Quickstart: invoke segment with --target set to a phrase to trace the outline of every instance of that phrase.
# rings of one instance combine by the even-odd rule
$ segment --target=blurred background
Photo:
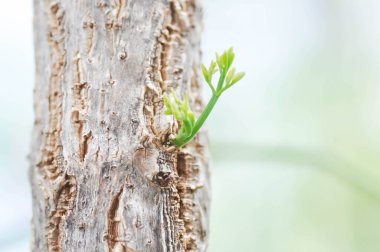
[[[372,0],[204,0],[205,28],[202,47],[204,61],[209,62],[214,56],[214,51],[221,51],[233,45],[236,53],[236,66],[247,73],[246,77],[222,97],[208,123],[213,161],[212,173],[213,191],[211,222],[210,252],[252,251],[257,252],[380,252],[380,30],[380,1]],[[32,30],[32,0],[5,1],[0,10],[0,72],[1,76],[0,111],[0,251],[29,251],[29,225],[31,217],[31,196],[27,174],[28,164],[27,158],[33,121],[32,94],[34,78],[34,68]],[[210,95],[205,87],[205,99]]]

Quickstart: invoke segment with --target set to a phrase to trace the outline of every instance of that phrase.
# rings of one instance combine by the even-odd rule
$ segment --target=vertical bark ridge
[[[44,153],[43,158],[37,165],[44,176],[51,180],[56,179],[62,172],[61,167],[59,167],[59,159],[62,155],[62,147],[60,138],[62,115],[62,100],[63,96],[62,87],[62,78],[65,70],[66,62],[64,39],[65,34],[63,25],[65,14],[58,3],[50,3],[50,23],[47,40],[50,47],[49,48],[52,60],[52,68],[50,73],[49,82],[50,82],[48,94],[48,114],[49,112],[47,130],[45,133],[44,146]]]
[[[199,62],[190,60],[192,72],[190,72],[189,77],[183,75],[184,68],[180,63],[187,60],[183,58],[183,51],[185,51],[191,42],[190,36],[194,23],[193,17],[196,9],[195,2],[181,1],[169,0],[169,8],[166,9],[166,13],[154,50],[148,84],[145,95],[145,100],[154,101],[150,103],[146,103],[145,107],[148,129],[160,142],[153,142],[154,146],[162,150],[162,152],[167,153],[168,149],[161,145],[168,140],[168,133],[172,133],[179,129],[175,121],[172,128],[167,128],[169,132],[159,128],[160,126],[163,107],[161,98],[163,94],[172,88],[179,90],[182,94],[186,92],[191,94],[193,106],[197,102],[198,108],[202,106],[200,96],[196,94],[199,93],[199,86],[196,74],[197,70],[193,66]],[[202,226],[202,221],[195,217],[199,211],[199,207],[195,195],[196,190],[200,188],[198,178],[199,163],[195,162],[197,152],[203,147],[196,140],[195,145],[198,149],[195,153],[191,147],[184,151],[175,151],[174,155],[169,153],[166,162],[172,165],[167,170],[178,174],[171,175],[167,175],[167,178],[173,177],[174,184],[165,195],[169,195],[171,208],[167,224],[169,233],[174,228],[177,235],[176,238],[168,240],[169,248],[174,250],[172,240],[181,242],[181,244],[174,249],[188,251],[195,251],[201,249],[196,245],[204,241],[205,235],[207,227]],[[188,78],[190,78],[190,86],[188,83]],[[170,233],[166,236],[171,238]],[[168,213],[163,215],[168,216]],[[159,131],[161,135],[157,134]]]

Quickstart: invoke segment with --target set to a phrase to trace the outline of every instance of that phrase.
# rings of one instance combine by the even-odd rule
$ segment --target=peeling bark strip
[[[193,110],[199,114],[202,108],[199,80],[201,17],[201,10],[196,0],[87,0],[74,2],[67,0],[34,0],[35,12],[34,18],[36,61],[35,107],[36,118],[31,155],[32,161],[30,172],[33,196],[32,251],[144,251],[206,251],[208,234],[209,185],[208,162],[205,133],[201,132],[197,138],[181,150],[167,144],[169,137],[177,131],[180,125],[171,117],[163,115],[163,95],[171,89],[182,95],[189,93]]]

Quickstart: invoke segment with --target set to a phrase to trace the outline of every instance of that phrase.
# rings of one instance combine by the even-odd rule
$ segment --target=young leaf
[[[204,77],[207,83],[210,84],[211,82],[210,73],[207,69],[203,63],[201,66],[203,74]]]
[[[233,49],[231,46],[228,51],[226,53],[226,70],[228,70],[232,64],[234,60],[235,55],[234,54]]]
[[[232,81],[230,85],[232,85],[241,80],[245,75],[245,74],[244,72],[240,72],[236,74],[232,80]]]
[[[232,85],[230,84],[233,78],[234,78],[235,72],[236,69],[234,68],[232,68],[229,72],[226,78],[225,83],[226,81],[226,86]]]

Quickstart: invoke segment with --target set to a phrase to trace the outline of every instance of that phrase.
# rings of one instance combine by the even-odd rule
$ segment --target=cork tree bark
[[[209,188],[208,159],[206,134],[202,130],[195,140],[182,149],[169,145],[168,140],[180,127],[172,117],[163,115],[163,105],[162,96],[171,89],[182,95],[187,91],[190,95],[192,109],[199,114],[202,108],[199,68],[200,59],[201,10],[196,0],[59,0],[34,0],[34,20],[36,71],[35,94],[35,122],[32,140],[30,178],[33,198],[32,251],[206,251],[208,238]]]

